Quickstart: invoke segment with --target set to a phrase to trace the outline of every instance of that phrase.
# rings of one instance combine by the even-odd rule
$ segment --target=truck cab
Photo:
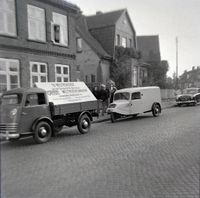
[[[31,88],[27,89],[20,88],[9,91],[2,95],[1,100],[0,110],[1,115],[0,126],[1,136],[2,138],[6,138],[7,140],[12,139],[17,139],[24,136],[31,135],[32,135],[34,122],[39,118],[45,117],[50,119],[51,115],[47,98],[46,93],[44,90],[37,88]]]

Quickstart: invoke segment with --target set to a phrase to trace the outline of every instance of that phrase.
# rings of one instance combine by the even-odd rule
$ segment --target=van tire
[[[152,107],[152,113],[154,117],[158,117],[161,113],[161,107],[159,103],[154,103]]]
[[[91,125],[91,120],[87,114],[84,114],[80,116],[78,120],[77,127],[80,133],[83,134],[88,133],[90,131]]]
[[[117,117],[116,114],[117,113],[112,113],[111,112],[110,117],[112,123],[116,122]]]
[[[48,122],[43,121],[39,121],[41,122],[38,122],[35,128],[33,137],[34,141],[38,144],[41,144],[49,141],[52,135],[52,129]]]

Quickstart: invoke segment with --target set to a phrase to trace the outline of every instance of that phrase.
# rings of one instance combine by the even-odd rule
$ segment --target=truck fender
[[[37,125],[40,121],[44,121],[49,123],[53,131],[53,126],[54,126],[53,122],[49,117],[43,116],[44,117],[40,117],[35,120],[32,125],[31,130],[31,131],[35,132],[34,131]]]
[[[81,116],[85,114],[88,115],[88,116],[92,122],[93,120],[91,113],[88,111],[83,111],[83,113],[82,111],[80,115],[79,113],[78,120],[82,117]]]

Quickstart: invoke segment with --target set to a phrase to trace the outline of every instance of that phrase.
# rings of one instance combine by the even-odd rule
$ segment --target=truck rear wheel
[[[50,125],[48,125],[50,124],[44,121],[40,121],[36,126],[34,131],[34,135],[33,137],[35,142],[39,144],[44,143],[49,141],[52,135],[52,130]]]
[[[90,131],[91,125],[91,121],[89,117],[87,116],[89,115],[84,114],[79,117],[77,126],[80,133],[83,134],[88,133]]]

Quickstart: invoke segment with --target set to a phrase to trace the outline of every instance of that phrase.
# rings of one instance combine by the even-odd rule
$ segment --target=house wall
[[[127,39],[127,44],[128,44],[127,47],[130,47],[128,43],[131,38],[132,42],[132,47],[136,48],[136,36],[135,32],[131,27],[131,25],[128,18],[126,13],[124,12],[122,16],[119,19],[116,24],[115,41],[115,46],[116,44],[116,35],[119,34],[121,38],[122,37],[123,37]]]
[[[76,71],[75,64],[76,66],[75,55],[76,46],[75,37],[75,22],[74,18],[75,16],[74,11],[69,11],[59,6],[57,7],[54,5],[48,3],[48,1],[26,0],[16,0],[16,16],[17,36],[13,37],[0,35],[0,58],[17,59],[19,60],[20,74],[20,87],[26,87],[30,86],[30,61],[41,62],[47,63],[48,69],[48,81],[55,81],[55,64],[62,64],[70,66],[70,80],[73,81],[76,79]],[[27,4],[33,5],[41,8],[45,9],[46,36],[46,42],[41,42],[28,40],[28,27],[27,8]],[[67,47],[55,45],[51,40],[51,30],[52,12],[56,12],[68,16],[68,34],[69,44]]]
[[[101,60],[101,59],[87,43],[82,39],[82,50],[81,52],[77,52],[76,56],[77,64],[80,68],[80,71],[77,71],[77,76],[79,76],[79,80],[83,81],[89,85],[90,86],[92,86],[92,84],[106,83],[106,80],[109,79],[110,72],[109,71],[109,62],[105,60]],[[92,82],[91,75],[94,75],[95,77],[95,82]],[[81,37],[78,35],[77,33],[77,37]],[[87,75],[87,79],[86,81],[86,77]]]

